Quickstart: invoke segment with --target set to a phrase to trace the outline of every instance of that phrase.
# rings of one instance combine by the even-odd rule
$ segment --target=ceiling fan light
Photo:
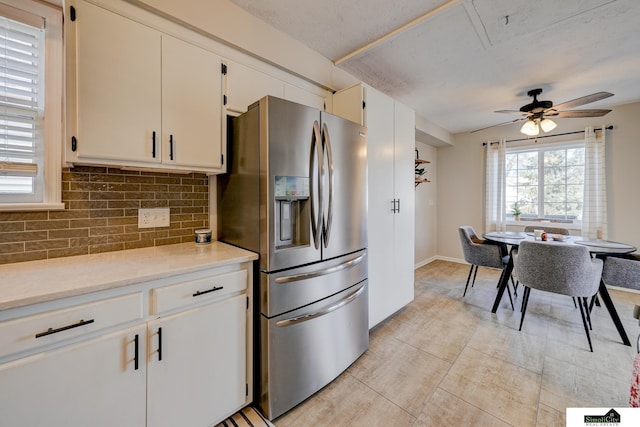
[[[532,120],[527,120],[521,128],[520,132],[528,136],[535,136],[539,134],[539,128],[537,124],[537,123]]]
[[[551,119],[545,118],[540,122],[540,126],[544,132],[548,132],[556,128],[557,124],[553,121]]]

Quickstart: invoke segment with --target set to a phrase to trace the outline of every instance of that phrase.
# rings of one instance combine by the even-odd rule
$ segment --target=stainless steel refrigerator
[[[218,177],[218,228],[220,240],[259,253],[255,290],[258,324],[256,391],[255,401],[267,417],[272,420],[297,405],[333,380],[360,356],[368,347],[368,312],[366,211],[367,207],[366,128],[333,115],[299,104],[269,96],[253,104],[246,113],[230,121],[229,173]]]

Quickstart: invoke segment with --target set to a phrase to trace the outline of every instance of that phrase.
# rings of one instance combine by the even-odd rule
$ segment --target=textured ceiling
[[[517,109],[531,100],[525,94],[530,88],[543,88],[541,99],[550,99],[556,104],[599,91],[610,91],[616,96],[580,108],[604,108],[640,100],[640,0],[400,0],[393,2],[386,0],[230,0],[237,5],[322,54],[361,80],[412,107],[417,114],[453,133],[469,131],[518,118],[494,113],[495,110]],[[345,56],[427,13],[426,18],[391,37],[349,58]]]

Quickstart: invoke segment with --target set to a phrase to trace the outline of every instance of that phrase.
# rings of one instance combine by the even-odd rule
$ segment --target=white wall
[[[484,150],[481,142],[500,138],[513,139],[524,137],[519,131],[520,124],[498,127],[475,133],[463,133],[454,135],[454,146],[438,148],[437,189],[438,198],[437,209],[437,252],[439,257],[463,259],[457,229],[461,225],[471,225],[479,232],[484,232]],[[608,208],[609,227],[608,232],[608,239],[632,244],[640,248],[640,228],[637,222],[638,213],[640,209],[640,168],[638,164],[640,157],[640,102],[613,108],[612,112],[602,118],[580,119],[557,119],[558,127],[550,133],[554,134],[581,130],[590,125],[599,127],[603,124],[613,124],[615,129],[606,133]],[[540,139],[538,143],[563,141],[583,138],[582,134],[569,136]]]
[[[430,180],[430,183],[421,183],[415,189],[415,266],[418,267],[427,263],[434,259],[437,255],[437,217],[436,213],[437,199],[436,185],[438,180],[437,177],[437,149],[420,141],[416,141],[416,147],[419,151],[420,158],[432,162],[423,166],[426,170],[424,177]]]

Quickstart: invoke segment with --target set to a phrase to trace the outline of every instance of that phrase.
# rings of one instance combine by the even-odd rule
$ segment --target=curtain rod
[[[577,131],[548,135],[538,136],[532,139],[548,138],[552,137],[568,135],[575,134],[583,133],[586,131],[582,130],[583,131]],[[533,138],[520,138],[518,139],[506,140],[505,143],[511,142],[527,141]],[[483,142],[482,145],[485,146],[488,144],[495,144],[499,141],[493,141],[491,142]],[[614,128],[612,124],[604,127],[604,129],[608,130],[612,130]],[[594,131],[599,131],[603,130],[603,128],[594,128]]]

